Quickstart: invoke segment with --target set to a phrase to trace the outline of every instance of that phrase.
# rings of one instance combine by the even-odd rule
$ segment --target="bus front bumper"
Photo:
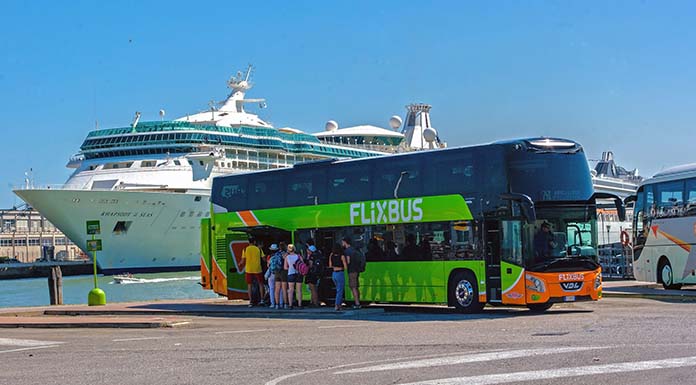
[[[555,303],[589,301],[596,301],[602,297],[601,273],[601,268],[594,271],[541,273],[531,272],[525,272],[526,284],[526,300],[527,304],[543,303]]]

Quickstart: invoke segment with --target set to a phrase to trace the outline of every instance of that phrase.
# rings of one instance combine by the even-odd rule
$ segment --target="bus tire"
[[[478,286],[474,274],[468,271],[458,271],[450,278],[449,287],[449,293],[452,303],[457,311],[463,313],[479,313],[483,308],[484,304],[479,301]]]
[[[660,263],[658,270],[660,275],[659,279],[662,284],[664,289],[669,290],[680,290],[682,286],[681,284],[674,284],[674,274],[670,263],[667,258],[663,258]]]
[[[527,306],[529,310],[536,313],[540,313],[544,312],[549,309],[553,306],[553,303],[539,303],[535,304],[528,304]]]

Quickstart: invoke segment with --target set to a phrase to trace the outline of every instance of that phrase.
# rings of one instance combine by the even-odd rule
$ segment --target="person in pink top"
[[[301,256],[296,253],[294,244],[290,244],[287,248],[288,254],[286,258],[284,267],[288,272],[288,298],[289,308],[292,309],[293,299],[294,292],[295,294],[296,292],[298,308],[302,309],[302,283],[303,277],[295,267],[296,262],[301,259]]]

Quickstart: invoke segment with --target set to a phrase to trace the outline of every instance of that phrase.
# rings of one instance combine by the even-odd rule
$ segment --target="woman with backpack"
[[[343,254],[343,250],[340,244],[335,244],[329,257],[329,267],[333,269],[332,278],[336,286],[335,309],[337,311],[341,311],[342,307],[345,283],[345,277],[344,273],[347,268],[347,263],[346,258]]]
[[[277,244],[272,244],[269,248],[269,254],[267,260],[267,265],[268,267],[265,275],[269,286],[270,308],[279,309],[279,297],[278,299],[279,290],[276,290],[276,274],[282,270],[282,255]],[[277,286],[281,286],[279,281]]]
[[[287,245],[288,254],[285,259],[285,268],[288,272],[288,277],[287,281],[288,289],[288,300],[289,308],[293,309],[293,299],[294,293],[296,293],[297,299],[297,304],[299,309],[302,309],[302,285],[303,275],[300,271],[302,270],[299,265],[304,263],[301,256],[296,253],[294,244]]]
[[[286,250],[286,246],[284,242],[280,242],[279,250],[274,255],[271,260],[272,264],[275,260],[275,265],[273,268],[276,270],[275,275],[275,290],[274,294],[276,305],[276,309],[283,308],[288,308],[288,300],[287,296],[288,282],[287,284],[288,276],[288,272],[285,266]]]
[[[314,245],[310,245],[307,250],[307,255],[306,262],[309,267],[309,272],[305,277],[305,284],[307,284],[310,290],[311,296],[311,306],[315,307],[319,307],[320,305],[317,286],[318,286],[323,270],[324,263],[322,254]]]

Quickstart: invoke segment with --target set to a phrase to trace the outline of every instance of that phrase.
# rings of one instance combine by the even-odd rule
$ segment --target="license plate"
[[[565,296],[564,299],[565,302],[570,302],[575,301],[576,297],[574,296]]]

